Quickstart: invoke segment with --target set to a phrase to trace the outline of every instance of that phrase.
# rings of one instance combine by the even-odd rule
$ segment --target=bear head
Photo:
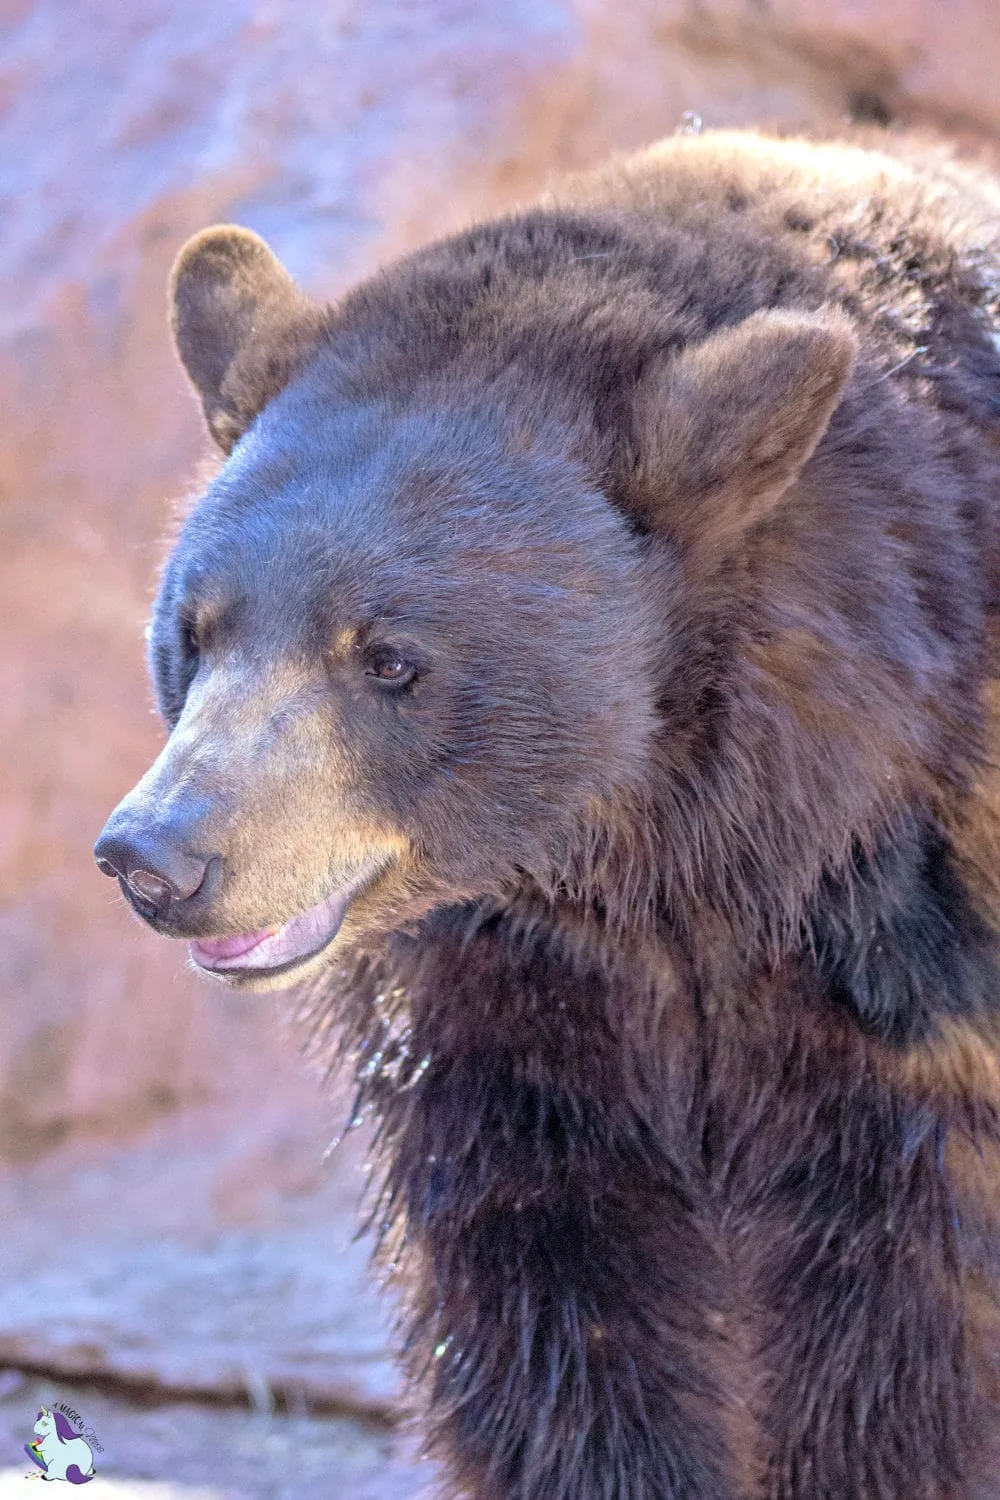
[[[164,571],[149,634],[150,671],[170,736],[154,765],[113,813],[94,852],[139,915],[164,934],[188,939],[196,965],[229,984],[266,990],[318,972],[350,946],[417,922],[437,906],[513,896],[529,882],[550,894],[600,901],[586,874],[616,849],[618,889],[655,881],[636,852],[657,816],[651,777],[663,774],[668,687],[691,677],[682,605],[699,578],[716,576],[750,529],[766,523],[822,438],[850,370],[856,345],[844,318],[827,312],[762,311],[696,338],[679,325],[633,337],[623,310],[622,360],[567,352],[530,317],[472,316],[465,266],[433,263],[377,278],[335,308],[307,300],[259,238],[226,226],[200,234],[182,251],[171,282],[175,341],[226,463],[187,517]],[[489,276],[478,277],[475,297],[488,296]],[[582,322],[570,302],[565,327]]]

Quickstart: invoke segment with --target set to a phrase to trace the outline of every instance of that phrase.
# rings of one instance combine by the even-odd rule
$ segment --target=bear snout
[[[124,895],[138,914],[155,926],[182,918],[181,908],[189,910],[199,896],[208,895],[207,884],[215,885],[222,860],[219,854],[198,852],[192,845],[190,822],[180,810],[174,810],[168,817],[159,819],[144,817],[138,809],[129,807],[127,798],[112,814],[94,847],[94,858],[102,873],[118,880]]]

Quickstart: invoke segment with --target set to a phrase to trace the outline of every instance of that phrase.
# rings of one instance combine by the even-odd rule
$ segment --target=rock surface
[[[305,1404],[311,1411],[348,1410],[388,1422],[398,1401],[398,1381],[388,1356],[390,1307],[378,1305],[369,1277],[367,1247],[355,1240],[363,1183],[363,1142],[352,1134],[323,1161],[319,1127],[323,1113],[304,1091],[298,1118],[279,1099],[240,1113],[210,1104],[185,1109],[149,1127],[138,1141],[112,1145],[81,1138],[0,1178],[0,1363],[77,1379],[99,1371],[130,1389],[270,1406]]]
[[[76,1411],[102,1447],[93,1453],[96,1474],[85,1493],[97,1500],[227,1500],[427,1500],[433,1470],[415,1460],[398,1434],[344,1415],[316,1415],[305,1406],[290,1414],[178,1401],[152,1406],[87,1384],[70,1386],[32,1378],[15,1383],[0,1398],[0,1500],[37,1500],[51,1488],[25,1480],[31,1464],[24,1452],[39,1405],[63,1401]]]
[[[360,1289],[360,1250],[329,1258],[354,1213],[352,1172],[317,1166],[335,1124],[268,1007],[239,1007],[191,983],[179,952],[133,924],[90,862],[90,846],[107,812],[148,763],[160,742],[142,672],[142,630],[175,498],[193,485],[206,452],[196,410],[169,348],[163,308],[167,269],[184,237],[211,221],[236,220],[262,232],[312,293],[328,296],[420,239],[536,194],[552,174],[671,131],[686,110],[713,124],[835,125],[846,116],[921,122],[991,145],[1000,133],[1000,18],[990,0],[568,0],[331,0],[319,7],[288,0],[0,0],[0,406],[0,701],[4,702],[0,774],[0,1153],[7,1161],[0,1214],[18,1227],[0,1253],[0,1350],[63,1371],[136,1373],[166,1388],[205,1386],[230,1395],[244,1364],[260,1389],[295,1380],[364,1405],[392,1397],[374,1301]],[[237,1327],[251,1288],[254,1326]]]

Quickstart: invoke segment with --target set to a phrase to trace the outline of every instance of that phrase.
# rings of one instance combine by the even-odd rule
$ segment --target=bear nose
[[[95,861],[103,874],[122,880],[141,905],[161,916],[171,904],[181,902],[193,896],[202,885],[210,859],[183,849],[166,828],[127,831],[114,829],[110,823],[98,840],[94,850]]]

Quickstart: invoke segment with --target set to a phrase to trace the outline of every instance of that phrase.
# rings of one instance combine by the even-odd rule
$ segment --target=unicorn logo
[[[26,1477],[47,1480],[64,1480],[74,1484],[83,1484],[92,1479],[95,1473],[92,1450],[88,1442],[80,1436],[62,1412],[41,1407],[32,1431],[39,1436],[25,1446],[25,1451],[38,1467],[38,1472],[34,1471]]]

